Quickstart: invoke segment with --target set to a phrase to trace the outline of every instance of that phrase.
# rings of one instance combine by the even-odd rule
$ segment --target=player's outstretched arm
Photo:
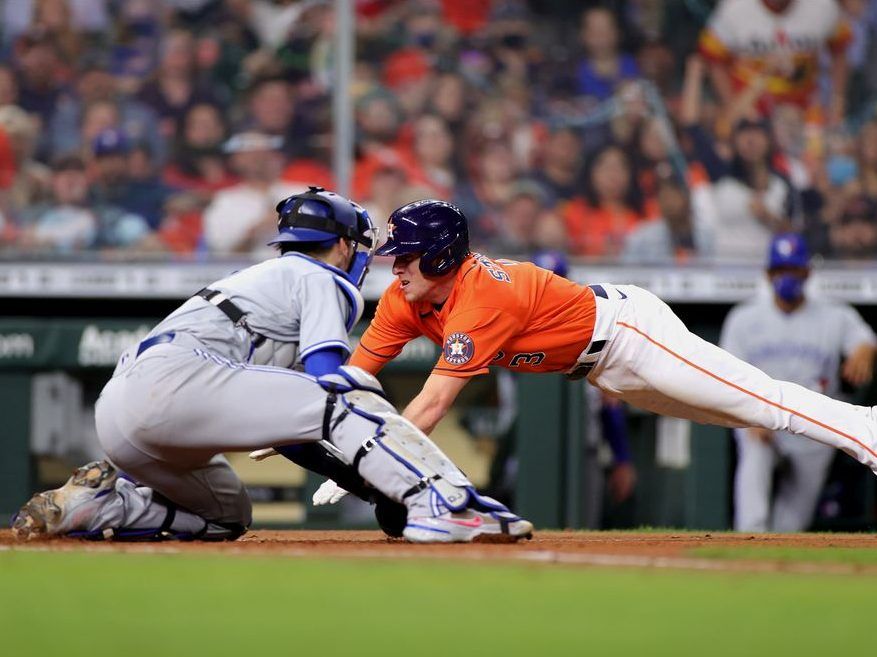
[[[403,417],[407,418],[426,434],[430,433],[449,410],[459,393],[469,380],[469,378],[447,376],[434,373],[428,377],[421,391],[409,404],[403,412]]]

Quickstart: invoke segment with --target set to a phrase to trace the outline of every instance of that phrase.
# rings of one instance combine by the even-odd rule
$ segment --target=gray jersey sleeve
[[[841,315],[842,329],[842,352],[846,357],[862,344],[877,344],[877,337],[874,332],[857,311],[850,306],[843,305],[838,308]]]
[[[345,356],[351,353],[348,335],[349,318],[353,310],[346,296],[329,272],[316,272],[305,276],[301,279],[299,291],[299,300],[301,308],[299,354],[302,359],[320,350],[333,348],[345,351]]]
[[[745,306],[739,306],[731,310],[724,323],[722,328],[720,340],[720,347],[737,357],[746,360],[745,351],[744,336],[745,328],[743,317],[745,310]]]

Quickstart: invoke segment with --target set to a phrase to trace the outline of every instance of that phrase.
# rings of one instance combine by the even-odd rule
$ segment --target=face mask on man
[[[784,301],[791,303],[800,300],[803,296],[803,289],[806,278],[794,273],[786,273],[772,278],[772,283],[775,294]]]

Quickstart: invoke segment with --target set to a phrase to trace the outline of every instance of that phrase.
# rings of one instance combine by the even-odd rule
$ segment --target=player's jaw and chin
[[[397,256],[393,262],[392,272],[399,279],[400,287],[407,302],[411,303],[423,300],[428,300],[428,296],[437,286],[437,280],[426,276],[419,270],[420,256]]]

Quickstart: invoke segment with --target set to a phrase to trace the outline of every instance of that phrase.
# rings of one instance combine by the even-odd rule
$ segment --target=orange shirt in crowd
[[[596,313],[593,291],[532,264],[505,260],[492,260],[480,254],[472,254],[463,263],[457,273],[454,287],[448,299],[439,308],[426,301],[411,303],[406,301],[398,279],[391,284],[380,299],[375,315],[349,362],[374,374],[400,353],[405,344],[422,335],[441,347],[443,352],[433,370],[437,374],[466,378],[486,373],[489,365],[525,372],[556,372],[570,369],[589,342],[593,331]]]
[[[570,252],[576,255],[593,256],[614,256],[620,254],[627,236],[642,220],[641,215],[633,210],[622,208],[614,209],[602,207],[592,207],[585,199],[575,198],[562,206],[561,211],[567,230]]]

